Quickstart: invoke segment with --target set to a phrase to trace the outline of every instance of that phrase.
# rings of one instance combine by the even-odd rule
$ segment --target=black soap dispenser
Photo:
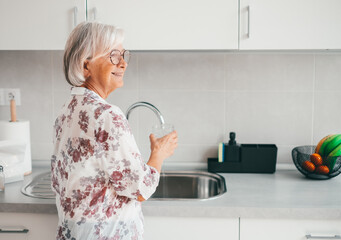
[[[225,145],[225,157],[224,161],[229,162],[239,162],[240,160],[240,147],[236,142],[236,136],[235,132],[230,132],[229,135],[230,139],[227,145]]]

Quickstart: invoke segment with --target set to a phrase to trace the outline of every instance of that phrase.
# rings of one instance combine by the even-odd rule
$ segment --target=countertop
[[[224,195],[215,199],[207,200],[163,201],[146,201],[142,203],[144,216],[203,217],[232,218],[236,217],[247,218],[284,218],[307,219],[341,219],[341,178],[340,176],[327,180],[313,180],[305,178],[301,173],[296,170],[278,170],[273,174],[231,174],[219,173],[225,178],[227,191]],[[31,175],[25,177],[24,181],[6,184],[6,188],[5,192],[0,192],[0,212],[40,213],[53,214],[57,213],[54,199],[40,199],[28,197],[21,193],[22,186],[40,173],[49,171],[49,168],[39,168],[35,167]]]

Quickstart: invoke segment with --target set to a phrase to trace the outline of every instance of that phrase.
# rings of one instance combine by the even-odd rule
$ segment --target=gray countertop
[[[311,180],[306,178],[296,170],[278,170],[273,174],[220,174],[226,179],[227,193],[218,198],[210,200],[168,201],[146,201],[142,203],[144,216],[199,217],[220,217],[265,218],[326,219],[341,219],[341,178],[340,176],[327,180]],[[51,199],[40,199],[28,197],[21,193],[21,189],[24,184],[29,181],[35,176],[43,172],[47,172],[49,168],[34,168],[32,174],[25,177],[24,181],[7,184],[5,192],[0,192],[0,212],[42,213],[53,214],[57,213],[55,201]]]

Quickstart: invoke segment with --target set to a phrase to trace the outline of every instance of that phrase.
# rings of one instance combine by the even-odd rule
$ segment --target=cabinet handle
[[[1,228],[0,229],[0,234],[5,233],[20,233],[27,234],[25,233],[29,232],[29,230],[25,228],[17,227],[18,228],[14,227],[3,227]]]
[[[304,236],[307,238],[305,239],[341,239],[341,236],[340,235],[328,236],[313,236],[309,234],[309,235]]]
[[[74,27],[78,26],[77,25],[77,22],[78,8],[76,7],[75,6],[73,11],[74,15]]]
[[[247,25],[247,34],[246,34],[248,39],[249,37],[250,39],[250,6],[247,6],[247,14],[248,18]]]

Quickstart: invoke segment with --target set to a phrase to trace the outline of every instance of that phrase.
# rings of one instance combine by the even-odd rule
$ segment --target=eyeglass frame
[[[121,51],[117,49],[113,49],[110,53],[109,56],[110,60],[113,65],[116,65],[120,63],[122,57],[124,61],[126,61],[127,65],[129,63],[131,55],[129,50],[124,49],[122,54]],[[118,63],[114,64],[113,60],[112,59],[113,56],[112,53],[113,52],[116,51],[120,53],[120,58],[118,59]],[[124,55],[127,51],[129,54],[129,58],[128,63],[124,58]]]

